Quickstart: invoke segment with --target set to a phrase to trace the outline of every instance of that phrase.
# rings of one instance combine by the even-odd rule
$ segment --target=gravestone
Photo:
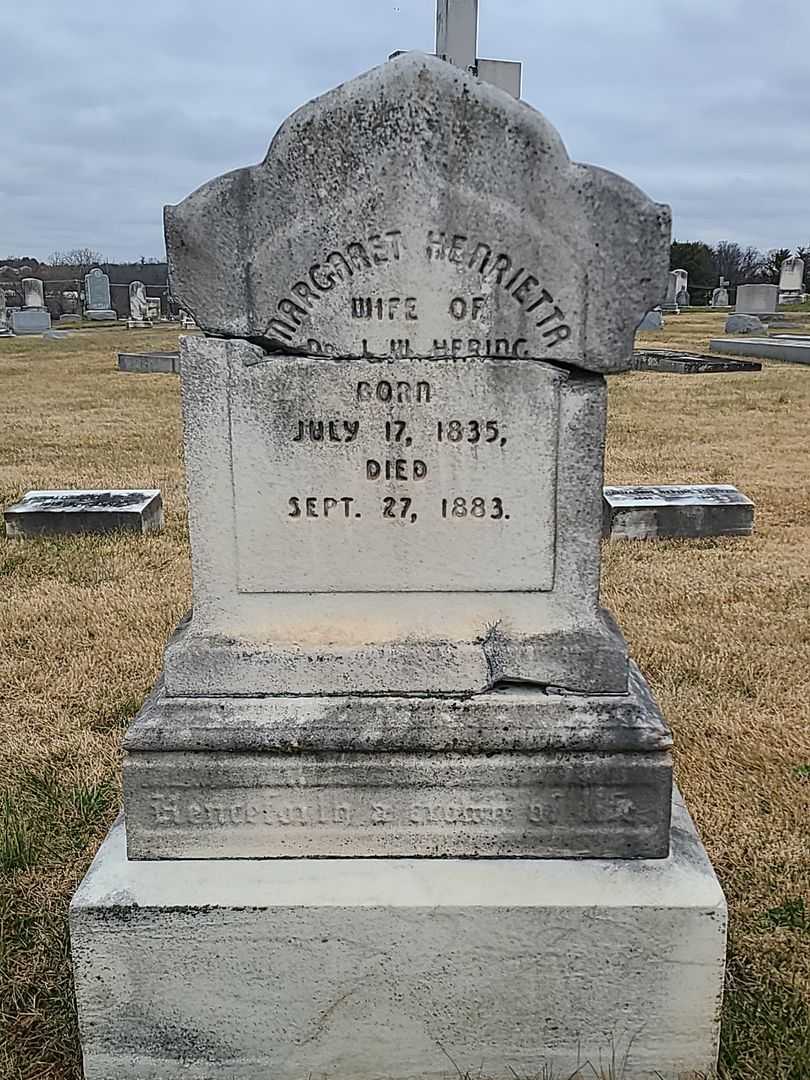
[[[126,353],[120,351],[117,355],[117,366],[119,371],[127,373],[140,373],[144,374],[163,373],[177,374],[180,369],[180,352]]]
[[[740,285],[737,290],[737,296],[735,312],[743,314],[752,314],[756,315],[776,313],[779,299],[779,287],[774,285]]]
[[[159,322],[161,318],[161,303],[160,298],[154,297],[147,297],[147,317],[152,322]]]
[[[10,337],[12,333],[9,323],[9,318],[5,293],[0,287],[0,337]]]
[[[599,594],[607,372],[629,370],[635,329],[662,292],[670,245],[670,213],[618,176],[571,162],[558,135],[541,114],[443,60],[410,52],[312,102],[283,124],[262,164],[212,181],[165,213],[171,292],[207,335],[183,338],[181,371],[195,607],[167,647],[163,675],[125,738],[125,828],[114,828],[72,904],[72,949],[87,1077],[215,1080],[443,1076],[449,1056],[463,1072],[563,1070],[604,1054],[628,1031],[626,1079],[711,1070],[716,1059],[725,934],[724,898],[671,778],[671,734]]]
[[[767,325],[754,315],[735,314],[731,314],[726,321],[724,329],[726,334],[756,334],[758,335],[767,334]]]
[[[604,535],[614,540],[693,539],[716,537],[749,536],[754,530],[754,504],[735,487],[728,485],[656,485],[644,486],[605,487],[604,492]]]
[[[722,286],[713,291],[711,302],[711,306],[715,308],[725,307],[729,307],[729,295],[728,290]]]
[[[679,308],[688,308],[691,304],[691,298],[690,294],[686,289],[682,289],[676,296],[676,302]]]
[[[671,270],[667,282],[667,290],[663,304],[661,305],[664,312],[677,312],[679,307],[678,300],[679,295],[687,291],[688,285],[688,272],[681,269]]]
[[[82,534],[105,534],[117,532],[133,532],[142,534],[159,532],[163,526],[163,510],[160,490],[50,490],[46,491],[29,491],[22,500],[3,511],[7,538],[19,539]]]
[[[152,325],[149,314],[148,300],[144,283],[137,281],[132,281],[129,287],[129,298],[130,316],[128,322],[128,328],[146,328]]]
[[[755,372],[762,371],[762,365],[754,362],[735,360],[720,360],[711,356],[660,349],[636,349],[633,355],[633,368],[638,371],[674,374],[701,374]]]
[[[51,316],[45,307],[44,294],[44,284],[42,280],[34,278],[26,278],[21,281],[23,296],[23,309],[11,312],[11,327],[14,335],[26,335],[41,334],[51,329]]]
[[[784,304],[801,302],[805,292],[804,282],[805,262],[800,256],[794,255],[785,260],[781,265],[779,287],[779,302]]]
[[[637,329],[640,332],[645,332],[663,330],[665,323],[663,312],[659,306],[645,314]]]
[[[112,310],[109,277],[99,268],[94,268],[84,278],[85,294],[85,318],[94,321],[113,321],[117,319],[116,311]]]

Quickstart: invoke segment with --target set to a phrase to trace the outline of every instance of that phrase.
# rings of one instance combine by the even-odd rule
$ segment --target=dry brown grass
[[[808,893],[808,795],[810,791],[810,626],[810,489],[808,485],[809,368],[769,365],[761,375],[628,375],[612,379],[608,481],[734,482],[757,502],[757,532],[753,540],[610,545],[606,551],[604,591],[676,731],[679,778],[729,897],[732,913],[732,950],[724,1039],[725,1075],[731,1080],[806,1080],[810,1073],[810,897]],[[190,599],[177,380],[170,376],[119,375],[114,369],[114,351],[171,348],[178,335],[167,331],[127,332],[108,329],[78,333],[63,341],[0,340],[0,504],[36,487],[154,486],[163,489],[168,525],[162,537],[0,544],[0,1076],[5,1080],[75,1080],[79,1075],[65,930],[66,904],[119,805],[118,764],[120,736],[158,671],[165,639]],[[701,313],[669,320],[668,331],[642,340],[674,347],[701,347],[722,330],[722,315]]]

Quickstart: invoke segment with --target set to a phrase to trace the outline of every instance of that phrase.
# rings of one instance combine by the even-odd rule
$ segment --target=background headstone
[[[777,285],[758,284],[754,285],[742,285],[738,287],[735,312],[745,314],[771,314],[776,313],[779,300],[779,289]]]
[[[128,325],[132,328],[143,328],[151,325],[149,318],[148,302],[145,285],[140,281],[132,281],[129,287],[129,298],[130,316]]]
[[[791,303],[800,302],[805,292],[804,284],[805,262],[800,256],[794,255],[785,260],[781,266],[779,286],[779,303]]]
[[[662,309],[656,308],[646,314],[637,329],[645,332],[662,330],[665,324]]]
[[[662,307],[664,311],[677,311],[678,307],[678,295],[687,290],[688,284],[688,272],[681,269],[670,270],[667,282],[667,289],[665,298]]]
[[[727,289],[721,286],[713,291],[711,302],[711,306],[717,308],[729,306],[729,294]]]
[[[84,278],[85,292],[85,317],[94,321],[111,321],[117,318],[116,313],[112,308],[109,277],[99,268],[94,268]]]
[[[725,333],[742,334],[767,334],[767,325],[754,315],[735,314],[730,315],[726,321],[725,328]]]
[[[45,306],[44,289],[44,285],[43,281],[37,278],[26,278],[22,280],[23,302],[23,309],[42,310]]]
[[[4,290],[0,289],[0,337],[10,336],[12,332],[9,323],[9,317]]]

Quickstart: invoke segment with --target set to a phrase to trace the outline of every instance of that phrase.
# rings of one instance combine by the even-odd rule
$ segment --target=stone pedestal
[[[35,335],[44,333],[51,329],[51,318],[49,312],[43,308],[32,308],[10,312],[10,323],[12,331],[15,335]]]
[[[684,807],[676,797],[669,859],[639,862],[600,860],[321,860],[128,862],[123,823],[115,825],[72,904],[70,929],[87,1080],[298,1080],[307,1076],[346,1080],[443,1080],[457,1071],[495,1078],[538,1075],[546,1065],[563,1077],[588,1061],[606,1070],[614,1060],[622,1080],[681,1079],[712,1071],[717,1054],[726,929],[724,898]]]
[[[629,369],[635,327],[660,298],[670,250],[670,213],[618,176],[570,162],[557,133],[540,114],[441,60],[409,53],[313,102],[283,125],[262,165],[219,178],[165,213],[172,293],[206,336],[183,339],[181,368],[194,608],[166,648],[163,680],[126,737],[124,779],[126,822],[115,829],[74,900],[71,933],[88,1080],[438,1080],[449,1075],[566,1076],[588,1063],[631,1080],[709,1073],[715,1063],[725,935],[723,897],[681,802],[672,811],[671,735],[599,594],[607,373]],[[130,289],[131,322],[149,319],[144,285]]]

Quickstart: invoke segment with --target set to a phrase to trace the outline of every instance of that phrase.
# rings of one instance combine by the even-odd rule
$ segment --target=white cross
[[[482,59],[477,57],[479,0],[437,0],[436,25],[436,54],[441,58],[467,71],[511,94],[515,98],[520,99],[522,90],[522,63],[516,62]]]
[[[436,25],[436,52],[439,57],[477,75],[483,80],[495,85],[519,99],[522,87],[522,64],[515,62],[490,60],[478,58],[479,0],[437,0]]]

